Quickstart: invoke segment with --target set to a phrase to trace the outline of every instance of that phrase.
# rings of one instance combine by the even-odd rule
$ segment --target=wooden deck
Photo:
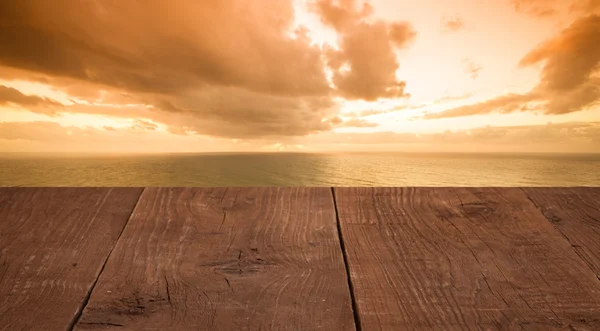
[[[399,330],[600,330],[600,188],[147,188],[0,188],[0,330]]]

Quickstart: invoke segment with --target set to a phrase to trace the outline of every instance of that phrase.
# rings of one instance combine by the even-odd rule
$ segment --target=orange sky
[[[296,151],[455,151],[600,152],[600,0],[466,0],[444,1],[262,0],[148,1],[143,3],[126,1],[39,0],[26,2],[8,1],[0,3],[0,123],[0,151],[137,152]]]

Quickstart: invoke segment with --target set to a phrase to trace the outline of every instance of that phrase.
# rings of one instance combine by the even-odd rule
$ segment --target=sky
[[[315,152],[360,151],[487,152],[600,152],[600,0],[368,0],[170,0],[126,1],[110,0],[0,1],[0,152],[114,152],[137,153],[294,151]]]

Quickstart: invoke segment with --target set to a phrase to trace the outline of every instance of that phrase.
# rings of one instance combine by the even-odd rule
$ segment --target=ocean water
[[[387,153],[345,153],[323,154],[285,153],[261,154],[174,154],[152,155],[67,155],[45,154],[0,154],[0,186],[600,186],[600,154],[463,154]]]

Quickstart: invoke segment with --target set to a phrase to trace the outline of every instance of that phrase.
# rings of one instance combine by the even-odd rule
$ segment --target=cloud
[[[232,151],[241,146],[231,139],[221,139],[198,135],[176,135],[163,131],[141,130],[138,122],[133,122],[128,126],[98,128],[63,125],[55,122],[40,121],[36,122],[0,122],[0,150],[11,152],[77,152],[96,153],[117,152],[121,153],[192,152],[203,152]]]
[[[260,150],[262,146],[278,147],[270,149],[280,150],[279,146],[298,147],[306,151],[331,150],[360,150],[371,151],[382,150],[427,152],[432,151],[463,152],[470,151],[507,152],[600,152],[600,123],[564,123],[526,126],[496,127],[490,126],[464,130],[419,134],[409,133],[383,132],[365,133],[351,132],[341,133],[329,132],[303,137],[297,137],[281,140],[258,140],[251,144],[237,142],[231,139],[216,139],[194,135],[175,135],[162,132],[139,132],[135,130],[135,122],[128,127],[98,129],[63,126],[54,122],[0,122],[0,146],[10,146],[12,150],[45,151],[85,151],[89,152],[124,151],[150,152],[179,151],[193,152],[223,150],[233,151]]]
[[[544,62],[540,82],[530,94],[539,96],[546,102],[545,113],[552,114],[563,114],[578,111],[594,105],[600,100],[600,79],[599,75],[600,51],[600,15],[591,15],[577,20],[569,27],[564,30],[557,36],[539,45],[524,57],[520,63],[522,67]]]
[[[452,17],[447,17],[445,16],[441,18],[442,31],[453,32],[455,32],[461,30],[465,27],[466,23],[461,17],[456,16]]]
[[[552,91],[563,91],[572,89],[586,83],[594,72],[597,72],[597,66],[600,60],[600,16],[594,15],[579,19],[557,36],[540,44],[525,56],[520,62],[520,66],[527,66],[541,62],[546,61],[543,68],[540,88]]]
[[[338,125],[336,126],[339,127],[346,127],[365,128],[370,128],[377,127],[380,125],[379,124],[372,122],[359,118],[351,118],[351,119],[344,121]]]
[[[0,106],[4,106],[8,105],[12,106],[32,108],[38,109],[42,112],[46,112],[50,109],[53,109],[62,107],[62,104],[50,99],[33,95],[26,95],[22,93],[18,90],[7,86],[0,85]]]
[[[176,0],[167,2],[155,0],[140,2],[94,1],[77,1],[59,0],[50,2],[33,0],[25,3],[7,1],[0,3],[0,43],[6,46],[0,50],[0,62],[5,65],[61,76],[72,77],[132,90],[162,93],[197,87],[203,83],[243,87],[254,91],[290,95],[324,95],[328,90],[319,49],[310,45],[310,40],[301,34],[295,40],[286,34],[293,28],[294,11],[291,1],[278,1],[265,6],[259,2],[248,0],[236,0],[226,3],[216,0],[196,1]]]
[[[390,39],[393,45],[399,48],[405,47],[416,38],[417,34],[410,23],[406,22],[394,22],[388,24],[388,31]]]
[[[338,110],[336,105],[329,97],[306,97],[302,98],[262,94],[238,88],[213,88],[198,92],[190,92],[174,96],[169,96],[155,102],[169,105],[170,111],[178,114],[177,119],[160,118],[161,123],[174,126],[186,126],[198,132],[221,137],[244,138],[259,138],[271,136],[299,136],[329,130],[333,127],[323,119],[336,115]]]
[[[75,103],[53,108],[43,107],[26,107],[27,110],[57,117],[67,114],[82,114],[115,117],[125,119],[133,119],[147,120],[167,126],[171,132],[185,134],[192,132],[220,137],[255,139],[276,136],[300,136],[333,129],[333,124],[323,120],[336,115],[339,107],[330,97],[297,97],[262,94],[239,88],[210,87],[200,91],[168,95],[148,95],[146,101],[150,101],[152,105],[140,104],[114,104],[99,102],[76,101]],[[109,93],[108,98],[112,98]]]
[[[463,67],[465,71],[472,79],[476,79],[479,75],[479,73],[483,68],[481,65],[477,64],[472,60],[468,58],[464,58],[462,62]]]
[[[577,20],[558,35],[540,44],[521,59],[520,66],[528,66],[543,62],[543,66],[540,81],[530,92],[523,94],[507,94],[476,104],[459,107],[435,114],[426,115],[426,118],[437,118],[465,116],[495,112],[507,113],[518,111],[534,111],[549,114],[564,114],[587,109],[600,103],[600,15],[591,15]]]
[[[556,0],[510,0],[512,5],[517,12],[523,13],[538,17],[548,17],[557,14],[556,4]]]
[[[140,131],[144,132],[155,131],[159,128],[157,124],[146,120],[135,120],[130,128],[135,131]]]
[[[598,9],[600,9],[600,0],[510,0],[510,3],[517,12],[541,18],[545,18],[554,16],[561,12],[567,12],[588,15],[593,13],[597,13]]]
[[[363,117],[376,115],[387,114],[396,111],[407,109],[409,107],[399,107],[399,109],[398,110],[394,109],[383,109],[385,110],[372,109],[360,111],[358,114],[358,116]]]
[[[341,96],[347,99],[360,99],[372,101],[382,98],[394,98],[406,96],[405,91],[405,82],[397,80],[396,71],[399,67],[395,51],[406,46],[415,38],[416,34],[411,25],[405,22],[395,22],[389,23],[377,20],[366,20],[372,11],[372,7],[366,3],[360,9],[354,0],[343,0],[336,4],[331,0],[317,0],[312,6],[314,11],[318,13],[323,23],[337,31],[339,38],[339,50],[329,46],[325,51],[328,66],[333,70],[333,82]]]
[[[72,139],[71,136],[74,132],[77,136],[81,136],[85,133],[89,134],[91,131],[73,127],[64,127],[55,122],[48,122],[40,121],[38,122],[0,122],[0,139],[15,140],[46,141],[52,142],[61,141]]]
[[[494,112],[505,113],[510,113],[521,109],[525,103],[535,100],[530,94],[507,94],[492,99],[477,103],[459,107],[437,113],[426,114],[425,118],[431,119],[455,117],[469,116],[474,115],[485,114]]]
[[[476,94],[472,92],[468,92],[463,94],[457,95],[446,95],[434,101],[433,103],[436,104],[447,102],[451,102],[454,101],[467,99],[472,97]]]
[[[370,109],[359,111],[356,116],[362,117],[386,114],[403,111],[410,110],[420,109],[425,107],[429,104],[412,104],[414,105],[406,104],[402,104],[390,108],[384,109]],[[442,101],[452,99],[452,97],[445,97],[438,100],[433,101],[432,104],[435,104]]]
[[[600,0],[574,0],[570,8],[571,11],[578,11],[588,13],[592,13],[597,12],[598,9],[600,9]]]
[[[35,79],[67,93],[75,103],[63,109],[35,109],[27,104],[30,111],[53,113],[70,112],[147,118],[171,126],[174,132],[185,126],[195,132],[223,137],[246,138],[280,135],[304,135],[333,128],[321,120],[336,111],[332,91],[326,78],[322,50],[309,39],[306,30],[294,27],[294,9],[291,1],[275,1],[267,5],[253,0],[233,0],[226,3],[216,0],[196,1],[176,0],[167,2],[155,0],[140,2],[56,0],[51,2],[34,0],[26,3],[0,2],[0,66],[3,75],[11,79]],[[123,103],[140,105],[136,107],[123,107]],[[400,38],[402,31],[395,31],[395,35]]]
[[[523,126],[493,127],[493,126],[475,128],[468,130],[461,130],[419,134],[403,132],[345,133],[325,133],[312,137],[307,137],[306,145],[321,150],[335,149],[341,150],[382,151],[453,152],[555,152],[600,152],[600,123],[579,123],[575,122],[554,124]]]
[[[322,119],[334,117],[338,109],[334,101],[336,95],[351,99],[372,100],[405,96],[404,83],[395,78],[398,65],[395,52],[409,43],[417,35],[407,22],[385,22],[369,18],[374,9],[367,3],[358,8],[353,0],[342,0],[338,6],[327,0],[316,1],[313,8],[325,23],[338,33],[340,48],[316,46],[311,40],[307,30],[294,25],[294,6],[291,0],[276,1],[267,5],[253,0],[233,0],[226,3],[216,0],[197,1],[175,0],[168,3],[156,0],[142,2],[96,1],[34,0],[25,3],[4,1],[0,5],[0,74],[3,78],[41,82],[65,93],[75,103],[62,109],[25,107],[30,111],[57,114],[65,112],[141,118],[167,125],[172,132],[193,132],[223,137],[255,139],[272,136],[299,136],[330,130],[334,125]],[[331,88],[325,74],[327,65],[332,68],[335,88]]]

